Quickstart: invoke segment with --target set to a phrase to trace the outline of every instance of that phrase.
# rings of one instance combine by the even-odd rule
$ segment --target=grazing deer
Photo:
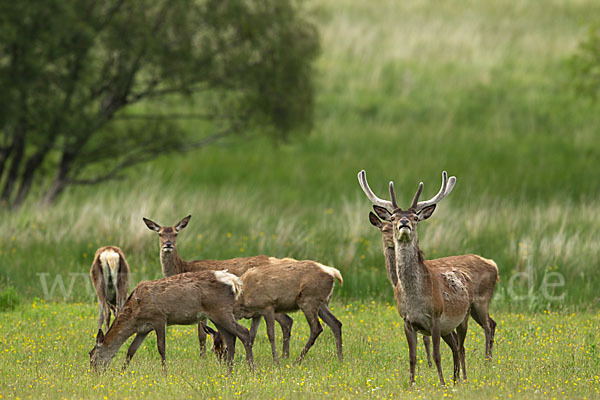
[[[227,345],[227,361],[231,371],[235,349],[235,337],[240,338],[245,348],[247,361],[252,368],[253,356],[248,330],[237,323],[233,315],[233,307],[242,290],[241,279],[224,271],[204,271],[200,272],[184,273],[153,281],[145,281],[138,284],[127,300],[121,311],[105,335],[100,328],[97,335],[95,347],[90,351],[90,365],[95,369],[99,365],[106,368],[121,346],[132,335],[137,334],[128,349],[125,365],[126,367],[145,338],[153,329],[156,333],[158,351],[161,357],[163,372],[166,372],[165,339],[167,325],[187,325],[196,323],[203,318],[208,318],[213,322],[223,336]]]
[[[179,232],[186,227],[192,215],[189,215],[172,227],[164,227],[146,218],[142,219],[149,229],[158,233],[160,244],[160,259],[163,272],[166,277],[186,272],[213,270],[225,270],[237,276],[241,276],[250,269],[258,266],[287,261],[296,261],[288,258],[280,259],[263,255],[236,258],[224,260],[205,260],[185,261],[178,254],[176,247],[176,240]],[[289,344],[293,319],[284,313],[276,313],[275,318],[281,326],[283,337],[283,347],[282,352],[284,357],[289,357]],[[205,321],[200,321],[198,328],[198,336],[202,355],[205,353],[206,334]],[[253,345],[260,321],[260,315],[252,320],[250,332],[250,340]]]
[[[496,323],[489,315],[489,305],[493,296],[496,284],[499,278],[497,265],[494,261],[477,255],[469,254],[465,255],[446,257],[424,261],[427,265],[443,274],[449,273],[456,269],[461,271],[471,278],[474,291],[474,297],[470,312],[471,316],[484,330],[485,338],[485,360],[491,360]],[[382,234],[387,271],[390,280],[397,280],[395,264],[395,255],[392,223],[383,222],[371,212],[369,217],[371,224],[379,228]],[[380,199],[372,191],[367,183],[365,171],[360,171],[359,178],[360,185],[367,196],[374,204],[388,209],[393,207],[392,202]],[[456,181],[451,178],[446,190],[446,195],[450,193]],[[426,350],[429,344],[425,343]],[[398,295],[395,289],[395,295]]]
[[[410,371],[410,382],[414,383],[416,359],[417,332],[431,336],[433,344],[433,356],[438,372],[440,383],[445,384],[441,365],[440,346],[440,337],[444,340],[452,350],[454,367],[454,382],[459,379],[461,363],[466,376],[464,357],[464,342],[468,326],[468,318],[474,295],[472,279],[467,273],[457,269],[444,273],[435,270],[425,263],[424,257],[418,245],[417,224],[431,216],[436,208],[436,204],[450,193],[455,183],[455,177],[451,177],[449,185],[446,171],[442,175],[442,187],[436,196],[426,201],[418,202],[424,184],[421,182],[409,208],[404,211],[397,204],[393,183],[389,184],[391,202],[383,201],[375,196],[366,183],[366,173],[362,170],[359,174],[359,183],[371,201],[377,200],[380,205],[375,205],[374,208],[379,217],[392,223],[397,274],[399,285],[403,292],[403,305],[402,309],[405,333],[409,347]],[[455,329],[458,337],[458,348],[452,333]],[[455,264],[461,262],[461,257],[456,257]]]
[[[319,321],[319,316],[331,329],[335,338],[339,362],[343,361],[342,342],[342,324],[329,310],[328,305],[336,279],[343,285],[343,280],[339,270],[310,260],[298,261],[293,260],[276,264],[267,265],[247,271],[241,278],[244,289],[234,308],[234,314],[236,319],[262,316],[265,320],[274,360],[278,361],[274,335],[274,316],[279,312],[288,312],[302,310],[310,327],[310,336],[297,360],[301,362],[323,329]]]
[[[97,249],[90,271],[90,277],[97,294],[99,307],[98,326],[100,330],[104,321],[107,330],[110,326],[111,312],[117,316],[127,297],[129,278],[130,272],[128,264],[121,249],[115,246],[106,246]]]

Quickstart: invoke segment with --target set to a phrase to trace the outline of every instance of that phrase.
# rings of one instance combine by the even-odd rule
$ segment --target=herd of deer
[[[106,246],[97,250],[90,273],[98,297],[99,311],[96,345],[89,354],[92,368],[106,367],[124,342],[135,333],[127,352],[125,368],[149,332],[155,331],[163,369],[166,370],[165,339],[167,325],[197,324],[201,354],[205,352],[207,333],[213,336],[213,349],[219,358],[225,358],[231,371],[237,338],[244,344],[248,365],[253,366],[252,348],[260,321],[264,317],[274,362],[278,361],[274,329],[275,320],[281,326],[283,341],[282,356],[288,357],[293,320],[287,313],[302,309],[310,328],[310,335],[297,360],[302,360],[323,330],[319,318],[330,327],[335,337],[338,359],[342,361],[342,323],[333,315],[328,306],[336,279],[342,284],[342,276],[338,270],[313,261],[271,257],[263,255],[225,260],[184,261],[176,251],[177,234],[186,227],[192,216],[188,216],[172,227],[164,227],[148,219],[143,219],[147,227],[158,234],[160,245],[160,261],[165,278],[139,283],[128,297],[129,266],[122,251],[118,247]],[[369,221],[381,231],[387,274],[394,291],[397,309],[404,321],[404,329],[409,348],[410,380],[414,384],[416,360],[417,333],[422,333],[429,366],[431,367],[430,338],[433,343],[433,359],[436,365],[440,382],[444,384],[440,353],[440,338],[452,349],[455,382],[459,380],[461,368],[466,381],[464,344],[470,315],[485,331],[485,359],[491,358],[496,324],[487,311],[499,276],[494,261],[475,255],[460,255],[425,261],[418,244],[417,223],[432,216],[438,202],[452,192],[456,179],[443,172],[441,190],[428,201],[418,201],[424,184],[419,185],[409,209],[402,210],[397,203],[393,182],[389,184],[390,200],[382,200],[369,188],[364,170],[358,173],[359,185],[374,206]],[[252,319],[250,331],[238,323],[241,318]],[[206,325],[207,319],[211,320],[217,331]],[[106,334],[101,330],[104,323],[107,330]],[[116,316],[111,325],[111,313]]]

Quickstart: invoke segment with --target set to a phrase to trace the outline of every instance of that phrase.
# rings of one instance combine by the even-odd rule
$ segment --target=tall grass
[[[41,210],[33,201],[17,212],[2,211],[0,226],[0,285],[15,287],[24,297],[44,297],[39,273],[46,273],[48,286],[58,274],[87,273],[95,248],[112,243],[124,248],[137,280],[160,276],[157,238],[140,222],[143,215],[167,226],[191,213],[194,217],[178,241],[180,252],[185,258],[225,258],[262,253],[319,260],[341,269],[345,284],[334,296],[365,299],[392,299],[385,275],[378,231],[367,223],[370,206],[357,185],[356,172],[365,168],[375,192],[385,197],[388,180],[395,180],[401,205],[408,202],[420,180],[425,181],[425,197],[437,192],[442,168],[459,179],[454,191],[420,227],[421,247],[429,258],[474,252],[498,262],[501,278],[496,303],[522,309],[598,304],[599,215],[600,171],[596,164],[600,156],[600,107],[577,98],[571,91],[567,61],[600,6],[591,0],[533,2],[529,1],[467,2],[402,1],[385,0],[375,3],[338,0],[307,3],[320,29],[324,49],[318,63],[319,90],[315,131],[308,137],[294,139],[289,143],[276,145],[263,138],[250,135],[233,138],[180,157],[165,158],[131,171],[129,180],[70,190],[53,206]],[[561,273],[565,286],[550,286],[555,298],[564,293],[563,299],[549,301],[540,289],[549,273]],[[91,299],[83,276],[74,278],[72,300]],[[530,289],[534,291],[523,300],[514,300]],[[49,299],[60,300],[59,290]]]

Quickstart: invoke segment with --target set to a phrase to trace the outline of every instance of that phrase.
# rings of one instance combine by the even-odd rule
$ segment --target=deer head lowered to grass
[[[370,200],[375,204],[374,208],[379,217],[392,224],[398,286],[402,289],[403,303],[400,311],[404,320],[405,332],[409,346],[410,370],[410,381],[414,383],[416,360],[416,347],[417,331],[427,335],[431,335],[433,344],[433,356],[438,372],[440,382],[444,384],[439,346],[441,337],[453,351],[454,371],[454,381],[459,380],[460,364],[466,377],[464,358],[464,341],[468,325],[468,316],[475,297],[475,287],[470,273],[456,268],[446,272],[437,271],[425,262],[423,255],[418,245],[417,224],[431,216],[435,210],[436,204],[450,193],[455,183],[455,178],[451,177],[449,182],[445,170],[442,175],[442,186],[439,192],[430,200],[418,202],[423,186],[421,182],[410,206],[407,210],[403,210],[397,205],[393,182],[389,184],[391,201],[382,200],[371,191],[366,180],[366,173],[362,170],[358,176],[362,189]],[[451,265],[461,265],[467,256],[459,256],[446,260]],[[456,329],[458,344],[451,333]]]
[[[263,255],[220,260],[210,260],[212,259],[189,261],[183,260],[177,252],[176,243],[178,233],[188,225],[191,215],[189,215],[173,226],[162,226],[151,220],[143,218],[144,223],[151,230],[157,232],[160,244],[160,258],[163,274],[169,276],[186,272],[214,270],[225,270],[237,276],[241,276],[250,269],[259,266],[274,264],[284,261],[296,261],[290,258],[280,259]],[[274,317],[281,327],[283,336],[283,348],[282,352],[284,357],[289,357],[289,344],[293,319],[284,313],[276,313]],[[198,336],[202,355],[205,351],[206,335],[206,323],[203,319],[198,326]],[[252,321],[250,332],[250,342],[254,343],[261,317],[257,316]]]
[[[124,304],[127,297],[130,271],[128,264],[122,251],[119,247],[113,246],[105,246],[97,249],[90,271],[90,277],[97,294],[99,308],[98,325],[98,329],[101,329],[104,321],[106,329],[110,328],[111,312],[116,317]]]
[[[252,368],[253,356],[248,330],[237,323],[233,315],[233,307],[241,292],[241,282],[239,278],[224,271],[204,271],[180,274],[152,281],[140,282],[132,292],[119,314],[104,336],[102,329],[98,331],[95,347],[90,351],[90,363],[92,368],[107,366],[125,341],[133,334],[137,334],[128,349],[125,366],[127,365],[148,334],[154,330],[157,336],[157,347],[162,361],[163,371],[166,371],[165,337],[167,325],[187,325],[196,323],[202,318],[209,318],[219,330],[227,344],[227,361],[231,371],[235,348],[234,343],[237,336],[242,342],[246,351],[246,360]]]

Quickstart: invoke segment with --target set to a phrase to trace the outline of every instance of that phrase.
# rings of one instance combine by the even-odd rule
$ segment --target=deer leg
[[[433,364],[432,365],[431,354],[430,346],[431,340],[430,342],[430,337],[428,336],[423,335],[422,338],[423,338],[423,342],[425,349],[427,359],[428,367],[431,368],[432,368]]]
[[[266,325],[267,329],[267,333],[271,346],[272,354],[274,362],[279,363],[275,341],[274,324],[274,310],[271,308],[264,310],[262,314],[265,320]]]
[[[319,317],[329,326],[333,333],[335,338],[336,343],[338,360],[343,363],[342,337],[342,324],[331,312],[331,311],[326,304],[322,304],[319,309]]]
[[[98,322],[98,330],[100,330],[101,329],[104,322],[104,312],[103,305],[99,300],[98,302],[99,309]],[[106,328],[108,329],[108,325]]]
[[[293,323],[293,319],[286,314],[282,313],[275,313],[275,319],[280,325],[282,332],[283,341],[282,352],[282,358],[289,358],[289,348],[290,344],[291,330]]]
[[[253,346],[257,335],[258,329],[262,316],[259,315],[252,318],[251,326],[249,334],[249,337],[251,345]]]
[[[239,338],[245,348],[246,354],[246,360],[251,370],[253,369],[254,359],[252,349],[252,345],[250,342],[249,331],[237,322],[231,314],[231,318],[217,321],[213,320],[219,332],[227,333],[230,337],[228,342],[227,335],[223,335],[226,341],[227,347],[227,358],[231,368],[233,361],[233,357],[235,353],[235,337]]]
[[[408,345],[409,349],[410,376],[410,383],[413,384],[415,383],[415,371],[417,360],[417,354],[416,350],[417,346],[417,332],[409,328],[408,324],[405,320],[404,326],[404,330]]]
[[[163,373],[167,374],[166,373],[166,324],[161,325],[154,327],[156,333],[157,341],[157,345],[158,351],[161,357],[161,361]]]
[[[104,310],[106,329],[108,330],[110,326],[111,316],[111,308],[109,304],[108,303],[104,303],[104,307],[103,305]]]
[[[205,354],[206,350],[206,345],[207,335],[205,329],[206,324],[206,320],[203,320],[198,323],[198,337],[200,348],[200,355],[202,356]]]
[[[228,372],[231,373],[233,368],[233,361],[235,353],[235,336],[228,331],[228,330],[216,323],[215,324],[218,331],[222,336],[226,343],[227,351],[226,357],[228,368]]]
[[[441,361],[440,348],[440,341],[441,337],[440,330],[440,323],[439,318],[434,318],[432,321],[431,334],[432,338],[433,350],[433,358],[437,368],[439,378],[441,385],[445,386],[445,382],[443,376]]]
[[[126,359],[122,369],[123,372],[126,369],[134,355],[138,349],[149,333],[150,331],[143,333],[137,333],[134,339],[130,345],[128,349]]]
[[[303,360],[305,356],[308,351],[312,346],[317,338],[323,330],[323,329],[318,319],[318,312],[315,308],[314,310],[304,308],[306,309],[302,309],[310,328],[310,335],[308,340],[296,361],[299,363]]]
[[[460,360],[463,372],[463,380],[467,380],[465,353],[464,342],[465,342],[468,326],[468,314],[464,320],[456,329],[457,340],[459,356],[460,356]]]
[[[491,360],[492,355],[492,351],[494,342],[496,325],[497,325],[495,321],[490,317],[488,316],[489,322],[490,320],[491,330],[491,336],[489,344],[489,357]]]
[[[442,336],[442,338],[448,345],[452,349],[453,362],[454,372],[453,376],[453,380],[455,384],[460,378],[460,357],[458,347],[457,338],[453,331],[452,333],[448,334]]]
[[[494,321],[489,317],[487,305],[480,302],[474,303],[470,313],[474,320],[483,328],[485,335],[485,356],[486,360],[490,360],[492,355],[491,351],[493,344],[493,338],[495,330],[495,321]],[[494,325],[494,332],[492,332],[492,321],[493,321]]]

